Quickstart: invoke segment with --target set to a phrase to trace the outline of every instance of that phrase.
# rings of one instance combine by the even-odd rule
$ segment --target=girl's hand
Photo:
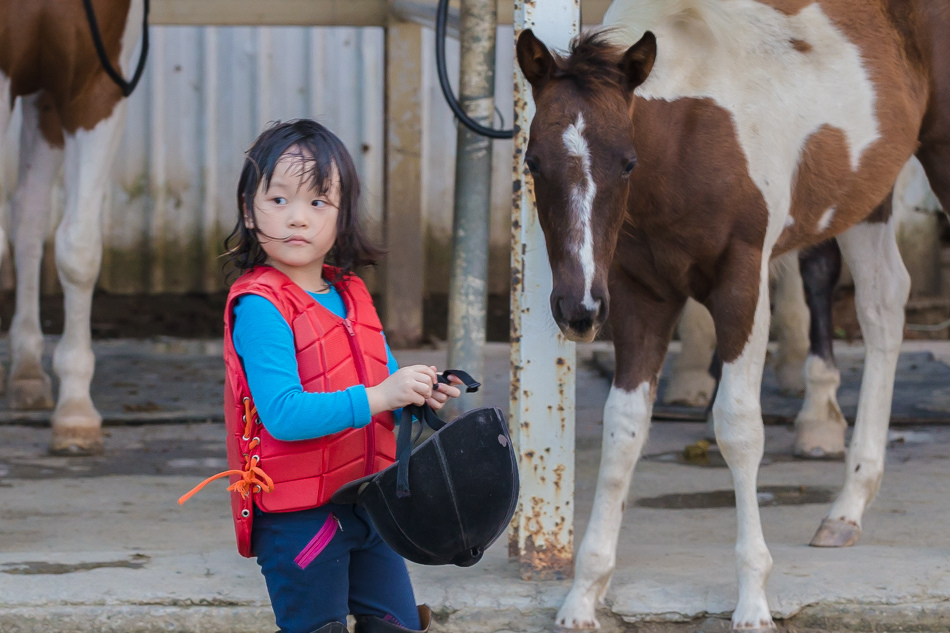
[[[439,411],[450,398],[458,398],[461,394],[461,390],[454,386],[438,383],[434,386],[432,396],[426,400],[430,407],[435,411]],[[464,383],[453,375],[448,378],[453,385],[460,385]],[[435,371],[435,366],[431,368]]]
[[[433,396],[433,386],[438,381],[435,367],[420,365],[415,365],[399,369],[378,385],[366,389],[371,414],[375,415],[384,411],[389,411],[412,404],[422,405]]]

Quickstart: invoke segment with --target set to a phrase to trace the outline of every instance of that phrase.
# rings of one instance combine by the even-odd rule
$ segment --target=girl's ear
[[[254,230],[255,228],[250,208],[246,205],[246,197],[245,202],[243,215],[243,219],[244,225],[247,229]]]

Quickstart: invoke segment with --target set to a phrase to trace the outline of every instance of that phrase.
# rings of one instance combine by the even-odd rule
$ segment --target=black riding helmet
[[[428,405],[404,407],[397,445],[397,462],[386,469],[343,486],[332,497],[332,502],[343,504],[357,503],[366,510],[382,538],[397,553],[408,560],[425,565],[453,564],[464,567],[475,564],[487,549],[504,531],[512,517],[518,500],[519,482],[517,463],[502,411],[495,407],[478,408],[465,413],[447,424],[439,419]],[[437,431],[412,451],[411,424],[413,415]],[[455,375],[464,382],[469,393],[481,386],[463,371],[447,370],[439,378],[442,383],[448,384],[446,376]]]

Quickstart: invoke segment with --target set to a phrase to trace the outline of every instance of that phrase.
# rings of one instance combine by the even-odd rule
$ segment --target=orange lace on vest
[[[195,494],[212,481],[233,475],[237,475],[242,478],[231,484],[226,490],[238,492],[245,499],[251,494],[252,488],[256,487],[267,492],[272,492],[274,487],[273,481],[257,464],[260,456],[245,454],[245,467],[241,470],[227,470],[206,479],[180,498],[177,503],[183,504]],[[244,419],[245,425],[243,440],[250,441],[248,449],[254,449],[260,442],[258,437],[250,438],[254,418],[257,414],[257,408],[251,406],[250,398],[245,397],[243,401],[245,409]]]

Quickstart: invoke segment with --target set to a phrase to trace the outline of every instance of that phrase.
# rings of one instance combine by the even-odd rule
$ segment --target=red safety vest
[[[322,306],[280,271],[268,266],[259,266],[242,275],[231,287],[225,311],[224,355],[226,374],[224,404],[232,511],[239,553],[251,557],[251,535],[254,505],[267,512],[291,512],[325,505],[339,486],[387,467],[395,462],[394,416],[390,411],[375,415],[367,427],[347,430],[316,439],[299,441],[281,441],[272,437],[258,419],[240,358],[235,351],[232,338],[234,305],[241,295],[253,294],[265,297],[275,305],[292,329],[301,384],[306,392],[339,391],[358,384],[374,387],[389,376],[387,351],[380,322],[365,284],[357,276],[347,276],[336,286],[346,305],[347,317],[342,319]],[[323,277],[334,280],[339,270],[326,266]],[[200,487],[183,497],[184,501]]]

